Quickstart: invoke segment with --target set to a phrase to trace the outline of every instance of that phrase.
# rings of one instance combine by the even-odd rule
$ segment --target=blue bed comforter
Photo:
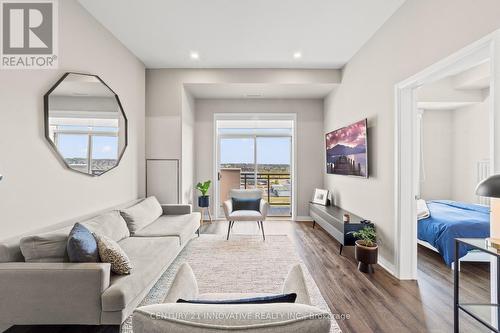
[[[444,259],[446,263],[449,267],[454,260],[454,238],[484,238],[489,237],[490,233],[489,213],[490,211],[489,207],[446,200],[435,200],[426,202],[430,212],[430,217],[418,221],[418,239],[428,242],[437,249]],[[464,245],[461,245],[459,251],[459,257],[463,257],[471,249]]]

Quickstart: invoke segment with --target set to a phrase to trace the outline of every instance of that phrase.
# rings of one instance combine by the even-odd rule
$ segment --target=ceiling
[[[264,84],[232,83],[230,84],[184,84],[185,89],[195,98],[216,99],[238,99],[242,98],[255,99],[276,99],[305,98],[320,99],[325,97],[334,90],[337,84]]]
[[[400,6],[406,0],[239,0],[151,0],[147,1],[121,0],[79,0],[84,7],[150,68],[342,68],[362,46]],[[189,56],[193,51],[200,56],[196,61]],[[301,54],[300,58],[293,58],[296,52]]]

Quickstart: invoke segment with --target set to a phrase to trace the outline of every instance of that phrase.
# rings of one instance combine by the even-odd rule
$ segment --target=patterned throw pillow
[[[111,239],[107,237],[102,235],[94,234],[97,241],[99,253],[102,262],[111,264],[111,271],[117,274],[122,275],[130,274],[131,270],[133,267],[128,257],[118,243]]]

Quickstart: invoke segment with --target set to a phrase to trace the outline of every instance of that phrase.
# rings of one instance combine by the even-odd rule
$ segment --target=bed
[[[425,202],[428,210],[428,214],[424,214],[419,210],[419,218],[417,226],[418,238],[418,243],[440,253],[447,265],[452,266],[454,259],[454,238],[484,238],[489,237],[490,233],[489,213],[490,209],[486,206],[465,203],[448,200],[435,200]],[[465,245],[461,245],[459,249],[459,255],[460,261],[489,261],[489,255],[484,256],[474,251]],[[417,206],[421,207],[421,203]]]

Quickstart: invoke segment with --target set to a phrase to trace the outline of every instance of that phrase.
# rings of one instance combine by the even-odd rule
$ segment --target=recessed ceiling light
[[[302,53],[299,51],[293,53],[293,57],[294,59],[298,59],[302,58]]]
[[[245,95],[247,96],[245,97],[250,98],[259,98],[263,97],[263,94],[261,93],[250,93]]]
[[[190,54],[190,58],[193,60],[199,60],[199,54],[196,52],[195,51],[191,51]]]

